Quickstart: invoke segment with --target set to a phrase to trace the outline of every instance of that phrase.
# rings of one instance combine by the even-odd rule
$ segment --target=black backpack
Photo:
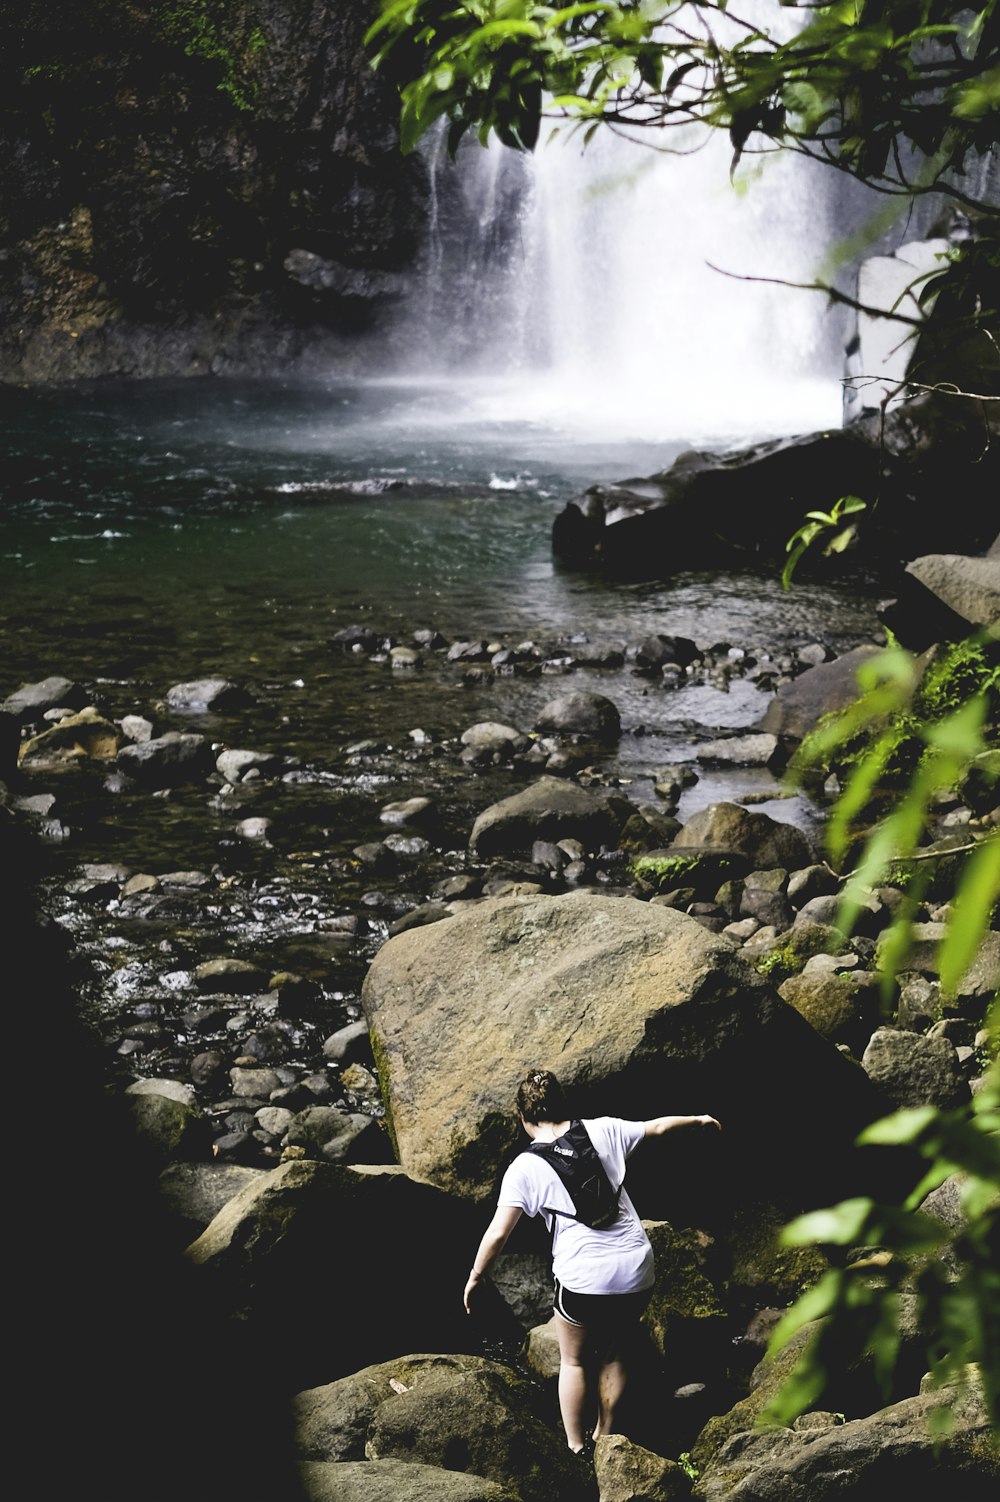
[[[594,1229],[606,1229],[618,1218],[620,1187],[613,1186],[582,1122],[574,1119],[567,1131],[554,1142],[534,1142],[527,1151],[541,1156],[552,1166],[572,1198],[576,1214],[571,1217]],[[545,1207],[553,1214],[568,1214]]]

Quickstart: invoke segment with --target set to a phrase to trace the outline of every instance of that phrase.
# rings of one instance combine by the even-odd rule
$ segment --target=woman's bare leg
[[[599,1406],[597,1423],[593,1431],[594,1438],[616,1432],[615,1424],[618,1405],[624,1393],[627,1379],[627,1369],[623,1355],[617,1352],[611,1352],[605,1357],[598,1376],[598,1396]]]
[[[590,1354],[587,1348],[588,1338],[586,1328],[571,1324],[556,1313],[556,1323],[560,1352],[560,1365],[558,1381],[558,1392],[560,1411],[569,1447],[576,1452],[584,1445],[592,1383],[588,1379],[587,1359]]]

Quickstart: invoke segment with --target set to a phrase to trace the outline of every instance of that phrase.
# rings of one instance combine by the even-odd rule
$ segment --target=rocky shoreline
[[[947,1444],[929,1449],[917,1309],[890,1408],[876,1394],[870,1368],[846,1373],[837,1413],[808,1414],[791,1430],[753,1430],[776,1373],[761,1360],[777,1315],[823,1268],[822,1257],[779,1250],[776,1229],[790,1213],[884,1181],[885,1166],[852,1150],[857,1129],[894,1105],[968,1101],[986,1064],[985,1010],[1000,978],[1000,935],[992,931],[955,1000],[942,999],[934,961],[944,910],[932,891],[919,916],[917,951],[885,1008],[875,971],[899,889],[878,888],[850,941],[834,927],[840,876],[822,856],[821,821],[775,819],[776,777],[810,724],[853,693],[855,667],[874,643],[834,659],[816,642],[778,660],[742,647],[662,637],[608,646],[443,640],[431,631],[402,642],[361,627],[341,632],[337,648],[386,671],[534,677],[606,672],[607,692],[556,689],[524,727],[481,720],[442,742],[413,729],[408,747],[354,741],[327,767],[311,767],[243,739],[253,696],[224,678],[166,686],[161,701],[122,704],[58,676],[20,687],[3,703],[5,868],[43,866],[39,895],[61,946],[68,938],[101,1095],[128,1150],[129,1172],[155,1197],[157,1254],[176,1257],[278,1408],[290,1404],[282,1460],[307,1498],[568,1499],[593,1494],[594,1479],[569,1463],[558,1440],[546,1257],[529,1235],[505,1254],[478,1324],[460,1312],[461,1280],[513,1133],[506,1100],[520,1067],[556,1057],[584,1113],[708,1109],[727,1125],[723,1150],[636,1161],[634,1194],[656,1244],[659,1280],[647,1320],[648,1370],[629,1436],[600,1442],[596,1476],[602,1500],[833,1495],[846,1469],[860,1497],[919,1467],[977,1502],[1000,1476],[981,1409],[963,1397]],[[613,683],[625,672],[655,683],[752,680],[772,697],[757,725],[701,735],[689,763],[648,767],[648,798],[606,769],[622,730]],[[141,812],[224,822],[226,858],[202,869],[139,868],[117,857],[115,828]],[[684,792],[715,766],[773,784],[678,817]],[[955,798],[936,810],[942,850],[995,823],[997,811]],[[337,789],[326,828],[288,816],[283,801],[314,787]],[[91,820],[95,858],[72,864],[57,858],[77,812]],[[340,824],[372,834],[350,846]],[[936,1213],[955,1213],[943,1185]]]

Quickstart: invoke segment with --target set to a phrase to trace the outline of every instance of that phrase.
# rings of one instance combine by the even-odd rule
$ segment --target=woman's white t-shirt
[[[619,1294],[648,1289],[654,1282],[653,1250],[633,1205],[623,1189],[619,1197],[619,1215],[610,1227],[599,1231],[573,1219],[574,1207],[570,1194],[554,1170],[540,1155],[527,1151],[517,1156],[503,1175],[498,1200],[500,1206],[517,1207],[530,1216],[541,1215],[552,1235],[553,1275],[565,1289],[582,1294]],[[644,1138],[644,1124],[610,1117],[582,1121],[614,1187],[624,1180],[626,1160]]]

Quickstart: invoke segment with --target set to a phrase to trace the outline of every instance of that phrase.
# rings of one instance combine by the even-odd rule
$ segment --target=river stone
[[[375,1461],[324,1462],[306,1461],[299,1466],[298,1472],[306,1502],[519,1502],[517,1494],[485,1478],[428,1465],[387,1459]]]
[[[711,934],[689,916],[630,898],[578,891],[552,897],[484,900],[439,923],[389,939],[376,954],[363,984],[362,997],[399,1159],[410,1174],[477,1200],[490,1194],[495,1173],[518,1137],[510,1106],[517,1082],[527,1068],[554,1060],[564,1085],[579,1092],[581,1114],[616,1114],[641,1120],[670,1111],[714,1114],[726,1123],[726,1151],[745,1161],[743,1187],[770,1175],[772,1132],[784,1143],[780,1175],[786,1191],[822,1195],[849,1156],[849,1143],[882,1102],[865,1077],[780,1000],[729,940]],[[700,1151],[689,1134],[681,1150],[686,1158]],[[654,1203],[664,1193],[651,1182],[645,1189]],[[795,1135],[780,1126],[796,1114]]]
[[[862,1056],[862,1066],[896,1108],[930,1105],[946,1110],[970,1099],[970,1094],[954,1045],[946,1039],[882,1027],[874,1032]]]
[[[373,1063],[371,1044],[367,1022],[362,1019],[346,1025],[329,1036],[323,1044],[323,1056],[335,1064],[346,1064],[358,1062],[368,1066]]]
[[[867,971],[852,973],[817,969],[791,976],[778,986],[779,995],[792,1006],[825,1038],[835,1044],[844,1044],[859,1056],[880,1020],[879,976]]]
[[[992,928],[984,935],[976,955],[956,989],[961,996],[991,997],[1000,987],[1000,932]],[[914,923],[911,930],[911,945],[906,958],[907,969],[935,977],[939,975],[939,950],[947,930],[943,922]],[[885,936],[880,940],[877,955],[889,941]]]
[[[623,822],[618,806],[623,800],[613,800],[552,776],[541,778],[522,790],[486,808],[475,820],[469,840],[470,851],[484,859],[503,855],[529,857],[535,840],[548,840],[556,843],[567,838],[579,839],[585,850],[594,851],[605,845],[615,845]]]
[[[684,1502],[691,1494],[691,1479],[681,1465],[632,1442],[624,1434],[603,1435],[596,1441],[594,1463],[601,1502]]]
[[[171,1161],[203,1158],[209,1155],[212,1135],[209,1122],[199,1108],[158,1093],[137,1093],[123,1096],[123,1104],[128,1111],[132,1127],[144,1157],[160,1171]]]
[[[984,1402],[976,1390],[951,1387],[938,1392],[923,1392],[842,1424],[834,1422],[827,1428],[798,1430],[774,1427],[735,1433],[694,1486],[696,1502],[834,1502],[849,1495],[853,1502],[881,1502],[884,1497],[908,1493],[917,1477],[922,1495],[942,1493],[969,1502],[991,1502],[1000,1487],[1000,1448],[990,1430]],[[950,1420],[943,1430],[931,1422],[933,1412],[944,1407]]]
[[[281,770],[282,758],[274,754],[244,749],[227,749],[220,753],[216,760],[216,768],[229,784],[238,784],[250,770],[259,772],[263,776],[271,776]]]
[[[778,738],[772,733],[759,733],[717,739],[699,744],[696,748],[695,755],[698,762],[719,765],[754,766],[768,766],[778,750]]]
[[[301,1145],[331,1162],[362,1163],[385,1162],[388,1154],[388,1140],[374,1118],[360,1113],[348,1113],[334,1107],[319,1105],[299,1111],[288,1125],[282,1138],[282,1146]]]
[[[751,812],[734,803],[719,802],[708,805],[691,816],[671,843],[671,850],[681,850],[692,846],[736,850],[760,868],[781,867],[787,871],[808,865],[815,859],[812,843],[802,830],[791,824],[776,820],[761,812]]]
[[[177,684],[167,691],[166,702],[172,710],[190,712],[221,711],[244,707],[253,702],[252,697],[247,691],[224,677],[211,677]]]
[[[201,1272],[204,1294],[232,1318],[252,1320],[263,1369],[276,1362],[287,1379],[303,1387],[332,1380],[370,1364],[425,1349],[467,1353],[486,1335],[500,1330],[506,1338],[520,1333],[498,1300],[484,1303],[484,1317],[474,1322],[466,1315],[459,1295],[468,1275],[470,1251],[482,1233],[481,1218],[465,1205],[393,1166],[341,1165],[311,1158],[284,1162],[230,1200],[187,1250],[187,1257]]]
[[[250,962],[236,958],[224,957],[199,963],[194,972],[194,980],[199,991],[210,994],[254,995],[266,990],[269,977],[268,973]]]
[[[75,710],[82,709],[86,703],[86,695],[83,689],[67,678],[53,675],[37,682],[24,684],[2,701],[0,710],[12,716],[21,724],[27,724],[42,718],[48,709],[63,706]]]
[[[770,732],[785,740],[801,741],[823,715],[853,703],[861,695],[857,680],[857,669],[880,651],[879,647],[863,645],[831,661],[808,669],[795,678],[780,686],[763,716],[754,728],[759,731]]]
[[[122,736],[117,725],[104,717],[91,705],[77,713],[69,715],[54,726],[27,741],[21,750],[21,766],[28,767],[72,759],[113,760],[122,744]]]
[[[379,818],[382,823],[394,826],[426,825],[436,814],[436,806],[430,798],[420,796],[389,803],[381,808]]]
[[[476,753],[487,754],[497,753],[503,756],[509,756],[527,747],[530,739],[516,728],[496,722],[487,721],[477,723],[467,728],[460,737],[462,744]]]
[[[134,1082],[126,1088],[126,1095],[152,1094],[161,1095],[185,1105],[194,1105],[196,1101],[194,1087],[179,1080],[167,1078],[143,1078]]]
[[[621,734],[620,714],[613,702],[604,696],[585,692],[572,692],[552,699],[541,708],[535,722],[535,730],[561,735],[578,734],[601,741],[615,741]]]
[[[173,786],[188,781],[199,780],[214,771],[215,759],[209,741],[203,735],[168,732],[162,736],[140,743],[126,744],[119,751],[115,762],[120,770],[133,780],[154,788]]]

